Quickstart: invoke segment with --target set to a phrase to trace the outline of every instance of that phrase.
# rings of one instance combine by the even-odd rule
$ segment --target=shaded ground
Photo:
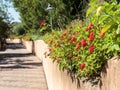
[[[0,51],[0,90],[48,90],[47,87],[46,81],[44,73],[42,64],[40,60],[31,54],[26,51],[23,46],[19,44],[18,44],[11,43],[7,44],[7,49],[4,51]]]

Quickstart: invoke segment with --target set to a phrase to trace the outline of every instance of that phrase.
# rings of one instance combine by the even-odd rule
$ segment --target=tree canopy
[[[79,16],[79,17],[84,18],[81,16],[83,16],[85,9],[86,6],[88,2],[88,0],[23,0],[25,1],[21,0],[10,0],[14,3],[14,8],[15,6],[16,10],[20,12],[21,20],[24,25],[24,26],[26,30],[33,29],[39,29],[39,25],[42,20],[47,20],[48,23],[50,23],[49,20],[50,22],[49,18],[50,20],[50,15],[48,11],[46,11],[46,9],[49,2],[53,8],[52,13],[52,17],[54,28],[59,28],[57,27],[61,28],[66,24],[67,24],[72,20]]]
[[[6,12],[5,11],[6,5],[5,7],[1,1],[0,4],[1,5],[0,8],[0,41],[3,41],[4,38],[7,37],[9,29],[8,23],[7,20],[8,22],[8,17]]]

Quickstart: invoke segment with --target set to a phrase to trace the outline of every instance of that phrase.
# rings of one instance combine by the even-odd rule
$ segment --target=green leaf
[[[88,16],[88,15],[96,9],[97,5],[95,5],[91,7],[87,10],[86,15],[87,18]]]
[[[107,4],[107,9],[106,10],[107,12],[111,11],[111,9],[115,6],[113,4],[109,5],[111,4]]]
[[[99,19],[99,22],[98,23],[100,24],[104,22],[109,16],[110,15],[101,15]]]
[[[115,50],[120,50],[120,48],[118,44],[114,44],[113,47]]]
[[[110,25],[106,25],[103,29],[103,33],[106,33],[104,32],[108,31],[108,29],[112,26]]]

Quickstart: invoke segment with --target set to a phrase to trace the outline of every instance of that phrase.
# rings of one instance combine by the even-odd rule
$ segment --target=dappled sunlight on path
[[[42,64],[41,60],[40,60],[36,57],[32,55],[33,54],[27,52],[25,48],[20,44],[10,43],[7,44],[7,49],[4,51],[0,51],[0,90],[48,90],[47,87],[47,85],[44,73]]]

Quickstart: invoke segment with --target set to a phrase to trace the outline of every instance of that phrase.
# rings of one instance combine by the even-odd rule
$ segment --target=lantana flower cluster
[[[49,44],[49,54],[53,62],[57,63],[61,71],[62,70],[66,70],[73,73],[77,77],[94,77],[99,75],[107,61],[108,60],[113,57],[117,55],[119,55],[120,47],[120,25],[118,17],[119,18],[120,18],[119,13],[119,7],[120,5],[116,3],[116,5],[114,2],[112,3],[111,4],[106,2],[99,6],[99,3],[98,6],[95,0],[94,4],[93,2],[90,7],[86,13],[86,18],[85,22],[81,22],[77,21],[78,22],[73,23],[66,28],[66,30],[62,30],[61,32],[54,31],[50,37],[49,41],[46,42]],[[96,10],[97,6],[99,8]],[[96,13],[97,10],[97,15]],[[99,11],[99,16],[98,14]]]
[[[65,70],[65,69],[69,71],[74,73],[76,77],[89,77],[93,75],[93,74],[96,75],[100,72],[97,72],[100,70],[103,64],[103,61],[100,61],[101,57],[98,56],[99,52],[99,49],[102,49],[97,47],[99,46],[97,45],[102,46],[101,44],[102,44],[104,40],[105,34],[101,31],[101,28],[100,28],[96,30],[96,28],[94,24],[93,23],[87,24],[89,25],[85,27],[80,25],[79,21],[76,26],[75,24],[74,27],[70,25],[70,27],[65,30],[61,31],[63,32],[56,33],[54,32],[51,36],[51,40],[50,38],[48,42],[49,46],[49,54],[53,61],[54,62],[58,63],[60,70]],[[104,35],[100,35],[102,32]]]

